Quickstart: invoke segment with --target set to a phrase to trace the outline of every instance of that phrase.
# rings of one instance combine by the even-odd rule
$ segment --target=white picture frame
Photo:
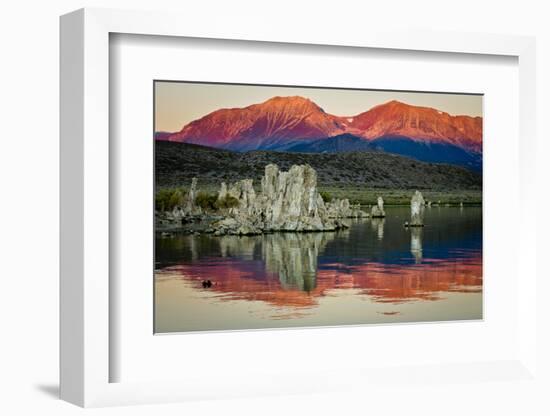
[[[529,207],[534,204],[535,136],[536,114],[535,39],[528,37],[480,34],[419,32],[354,28],[329,35],[322,29],[305,33],[298,28],[288,28],[284,31],[268,23],[233,26],[231,22],[221,21],[206,26],[198,19],[184,19],[176,14],[94,9],[82,9],[61,17],[61,315],[61,390],[61,398],[82,407],[178,401],[202,398],[249,396],[276,393],[322,392],[342,388],[340,380],[347,377],[365,385],[393,377],[404,378],[398,370],[389,368],[371,369],[368,374],[342,369],[330,369],[330,377],[321,383],[317,374],[278,374],[262,380],[231,384],[231,377],[223,374],[214,386],[209,380],[155,381],[134,383],[110,382],[110,363],[117,358],[110,349],[110,283],[109,278],[111,265],[109,249],[110,204],[109,111],[109,36],[114,33],[278,43],[283,44],[328,45],[338,48],[374,48],[460,54],[504,55],[517,58],[519,67],[519,133],[520,195],[523,202],[519,208],[518,270],[523,272],[517,294],[518,334],[517,355],[508,360],[478,362],[467,364],[443,363],[439,366],[417,366],[416,380],[430,378],[436,373],[445,373],[445,377],[480,383],[488,373],[503,374],[509,380],[532,378],[537,375],[536,346],[536,219]]]

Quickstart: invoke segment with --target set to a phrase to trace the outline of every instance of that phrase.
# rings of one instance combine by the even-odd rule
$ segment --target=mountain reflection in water
[[[278,233],[247,237],[225,236],[180,236],[170,239],[157,239],[156,246],[155,324],[157,332],[177,332],[193,330],[233,329],[304,326],[467,319],[480,319],[482,307],[482,241],[481,208],[430,208],[426,214],[426,227],[406,229],[402,226],[409,212],[408,207],[389,208],[385,219],[354,220],[349,229],[336,232],[308,233]],[[209,290],[202,287],[203,280],[211,280],[214,284]]]

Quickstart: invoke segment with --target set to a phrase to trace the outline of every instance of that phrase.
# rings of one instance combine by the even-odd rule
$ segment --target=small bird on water
[[[203,288],[209,288],[213,285],[212,284],[211,280],[204,280],[206,281],[202,281],[202,284]]]

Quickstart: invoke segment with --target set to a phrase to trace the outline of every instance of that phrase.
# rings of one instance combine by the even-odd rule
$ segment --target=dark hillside
[[[319,185],[331,188],[350,186],[391,190],[406,189],[418,189],[449,192],[458,190],[469,191],[481,190],[482,182],[481,176],[464,168],[450,165],[421,162],[401,156],[378,152],[319,153],[295,153],[264,151],[256,151],[241,153],[217,149],[191,144],[161,141],[155,141],[156,173],[156,186],[187,186],[192,177],[197,177],[202,184],[218,186],[221,181],[230,182],[245,178],[253,178],[257,186],[266,164],[275,163],[283,170],[287,170],[294,164],[308,164],[317,170]]]

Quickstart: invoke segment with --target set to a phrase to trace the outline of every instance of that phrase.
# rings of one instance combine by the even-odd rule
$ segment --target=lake
[[[351,228],[334,232],[304,233],[278,233],[250,236],[177,235],[171,238],[156,238],[155,266],[155,333],[192,331],[324,326],[482,319],[482,207],[438,207],[426,208],[425,227],[407,229],[403,225],[410,217],[410,207],[386,207],[386,219],[348,220]],[[211,288],[202,288],[205,280],[212,280]]]

